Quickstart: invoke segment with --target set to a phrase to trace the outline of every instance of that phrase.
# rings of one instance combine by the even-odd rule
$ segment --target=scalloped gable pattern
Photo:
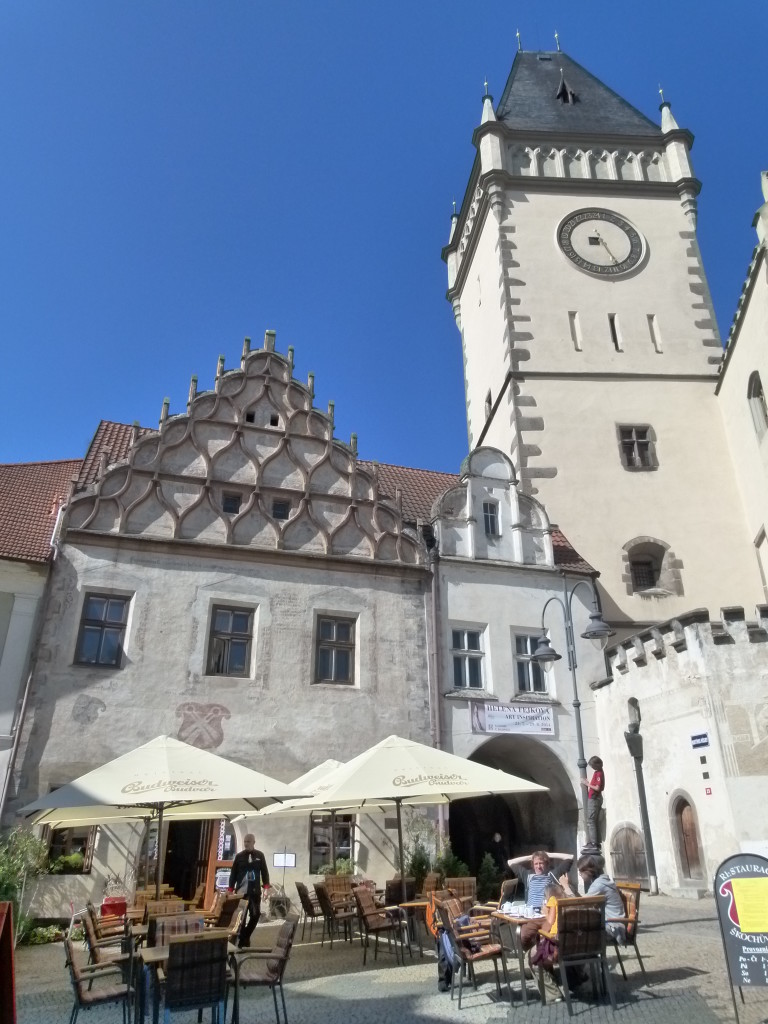
[[[214,391],[198,393],[191,399],[187,414],[165,418],[156,432],[102,422],[86,459],[90,471],[80,478],[87,485],[69,503],[66,527],[73,530],[260,549],[274,549],[331,556],[344,556],[407,564],[422,564],[425,552],[419,536],[405,524],[398,508],[381,497],[377,471],[362,469],[351,449],[333,438],[332,418],[313,407],[311,391],[292,377],[290,360],[267,349],[245,354],[241,369],[219,373]],[[238,496],[241,504],[236,514],[223,511],[224,494]],[[273,500],[291,502],[288,520],[274,516]]]

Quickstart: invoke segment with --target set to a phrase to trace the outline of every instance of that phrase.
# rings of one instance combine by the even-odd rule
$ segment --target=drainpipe
[[[15,763],[22,730],[32,677],[31,670],[28,675],[20,708],[15,725],[11,733],[13,741],[0,795],[0,821],[1,823],[7,796],[9,785]]]
[[[431,703],[433,710],[433,744],[438,749],[442,749],[441,701],[442,685],[442,667],[440,638],[441,634],[440,625],[441,621],[440,606],[440,575],[439,571],[440,561],[438,544],[436,540],[428,552],[430,568],[432,572],[431,591],[431,633],[430,660],[432,668],[429,690]],[[438,827],[440,841],[447,833],[447,819],[445,805],[440,804],[438,808]]]

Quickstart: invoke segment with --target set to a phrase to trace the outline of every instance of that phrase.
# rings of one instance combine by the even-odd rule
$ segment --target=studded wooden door
[[[681,864],[684,877],[689,878],[702,878],[702,873],[698,837],[694,812],[690,804],[682,799],[677,805],[677,815]]]
[[[637,829],[630,827],[622,827],[617,830],[612,839],[610,853],[612,861],[613,875],[616,881],[640,882],[641,886],[648,888],[649,883],[643,837]]]

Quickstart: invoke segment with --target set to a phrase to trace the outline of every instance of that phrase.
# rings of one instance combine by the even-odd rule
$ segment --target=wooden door
[[[686,800],[680,800],[677,809],[677,814],[681,865],[684,877],[689,878],[701,878],[702,874],[697,831],[694,810]]]
[[[644,843],[642,835],[637,829],[630,827],[624,827],[617,830],[612,840],[610,852],[612,860],[613,875],[616,881],[639,882],[641,886],[648,888],[649,882]]]

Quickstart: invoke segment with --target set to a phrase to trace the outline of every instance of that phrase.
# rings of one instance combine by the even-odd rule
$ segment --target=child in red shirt
[[[588,788],[587,837],[587,846],[599,850],[599,817],[602,807],[603,799],[602,794],[605,787],[605,776],[603,770],[603,761],[598,757],[593,755],[587,763],[593,770],[591,781],[581,780],[581,784]]]

